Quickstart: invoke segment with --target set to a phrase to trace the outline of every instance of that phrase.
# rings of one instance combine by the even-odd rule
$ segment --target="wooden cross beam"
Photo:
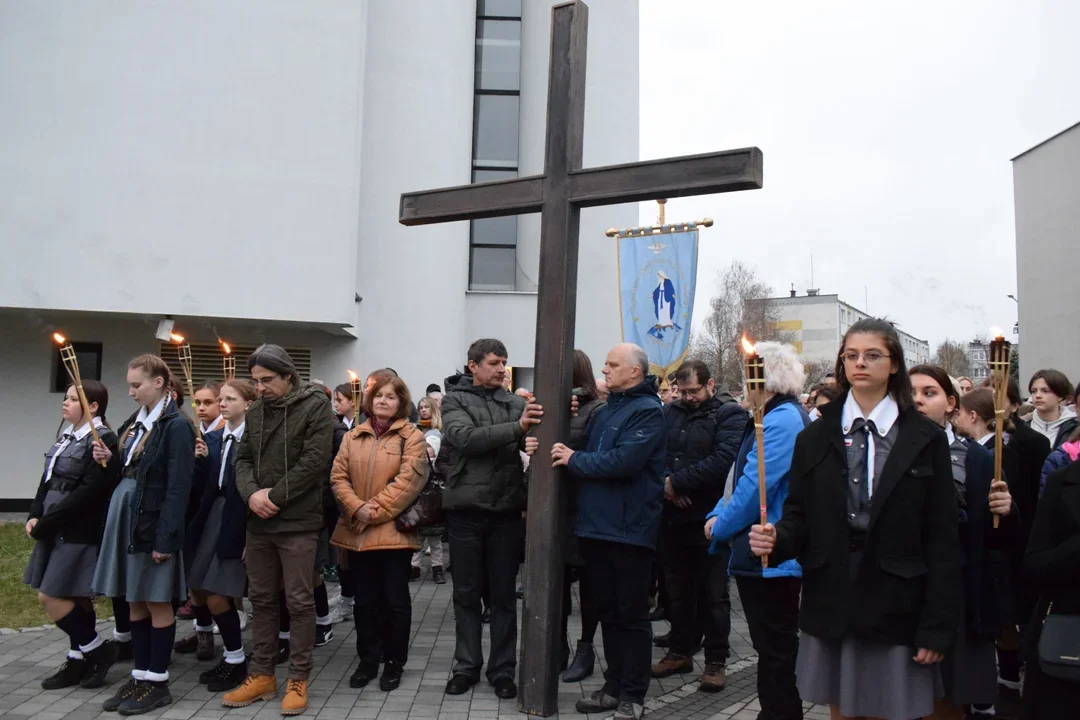
[[[410,226],[539,212],[542,216],[537,316],[534,393],[545,409],[544,421],[535,431],[541,446],[533,462],[528,501],[525,599],[522,629],[519,708],[526,713],[548,717],[557,712],[558,660],[564,641],[560,636],[563,571],[563,473],[552,468],[548,458],[551,445],[568,438],[575,326],[580,208],[761,188],[764,160],[759,149],[751,148],[588,169],[582,169],[588,8],[579,0],[553,6],[549,72],[547,133],[544,174],[443,189],[404,193],[400,203],[400,223]]]

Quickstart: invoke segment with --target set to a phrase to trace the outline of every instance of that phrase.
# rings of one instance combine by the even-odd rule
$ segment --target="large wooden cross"
[[[540,212],[542,216],[535,352],[535,395],[545,410],[543,423],[535,430],[541,447],[533,460],[528,501],[525,598],[521,646],[520,707],[525,713],[548,716],[557,712],[558,660],[565,639],[559,637],[562,611],[564,474],[550,467],[550,446],[568,438],[574,349],[580,208],[761,188],[763,177],[763,158],[760,149],[751,148],[588,169],[582,169],[588,8],[579,0],[553,6],[549,73],[547,129],[544,174],[401,195],[400,223],[410,226]]]

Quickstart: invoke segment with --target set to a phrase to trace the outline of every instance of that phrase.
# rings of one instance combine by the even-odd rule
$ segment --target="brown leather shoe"
[[[714,663],[707,663],[703,674],[700,679],[699,690],[703,692],[719,692],[724,688],[726,683],[725,668],[724,664]]]
[[[692,658],[679,655],[668,652],[661,661],[652,666],[652,677],[660,679],[669,677],[676,674],[685,674],[693,671],[694,667]]]
[[[291,679],[287,681],[286,693],[281,703],[281,714],[286,716],[299,715],[303,713],[307,708],[308,702],[308,682],[305,680]]]
[[[224,707],[246,707],[258,701],[270,700],[276,698],[276,678],[271,675],[248,675],[240,687],[225,694],[222,699]]]

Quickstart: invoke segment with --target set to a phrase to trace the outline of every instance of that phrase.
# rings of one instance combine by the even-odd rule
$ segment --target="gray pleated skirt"
[[[55,598],[93,597],[92,583],[98,556],[98,548],[93,545],[78,543],[68,543],[58,539],[38,540],[34,545],[22,581],[36,591]],[[49,489],[44,500],[44,514],[69,493]]]
[[[94,593],[109,597],[121,597],[130,602],[168,602],[185,600],[187,594],[182,557],[179,551],[163,562],[155,563],[151,553],[128,553],[133,523],[132,498],[136,489],[136,478],[125,477],[115,490],[110,501],[105,530],[92,583]]]
[[[227,597],[243,597],[245,588],[246,570],[243,561],[239,558],[222,559],[217,556],[216,547],[220,534],[225,497],[218,497],[211,506],[200,541],[191,564],[188,584],[191,589]]]

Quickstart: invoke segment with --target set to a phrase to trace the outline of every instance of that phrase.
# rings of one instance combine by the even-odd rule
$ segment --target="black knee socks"
[[[87,622],[87,613],[77,605],[69,613],[56,622],[56,626],[64,632],[71,638],[73,645],[72,649],[80,649],[93,643],[97,637],[93,616],[89,614],[89,622]]]
[[[355,592],[353,584],[353,576],[351,569],[341,568],[339,571],[339,579],[342,598],[352,598],[355,596]]]
[[[329,624],[329,615],[330,611],[328,599],[328,595],[325,583],[322,583],[315,587],[313,592],[317,619],[318,624],[326,625]]]
[[[206,605],[196,605],[192,605],[194,611],[196,622],[196,629],[203,632],[212,631],[212,626],[214,622],[214,618],[209,609]]]
[[[151,639],[152,621],[148,618],[130,622],[130,628],[134,670],[144,672],[149,670],[151,662]]]
[[[121,633],[128,633],[131,631],[130,610],[129,605],[125,598],[113,597],[111,600],[115,622],[115,631]]]
[[[999,675],[1002,680],[1011,683],[1019,684],[1020,680],[1020,650],[1009,650],[998,648],[997,652],[999,671]]]
[[[163,628],[151,627],[150,636],[150,653],[149,672],[155,675],[155,679],[161,681],[160,675],[167,675],[170,660],[176,633],[176,626],[175,621],[168,626]]]
[[[239,615],[235,608],[230,608],[223,613],[218,615],[214,615],[213,618],[217,625],[224,645],[227,651],[234,651],[242,649],[242,642]]]

